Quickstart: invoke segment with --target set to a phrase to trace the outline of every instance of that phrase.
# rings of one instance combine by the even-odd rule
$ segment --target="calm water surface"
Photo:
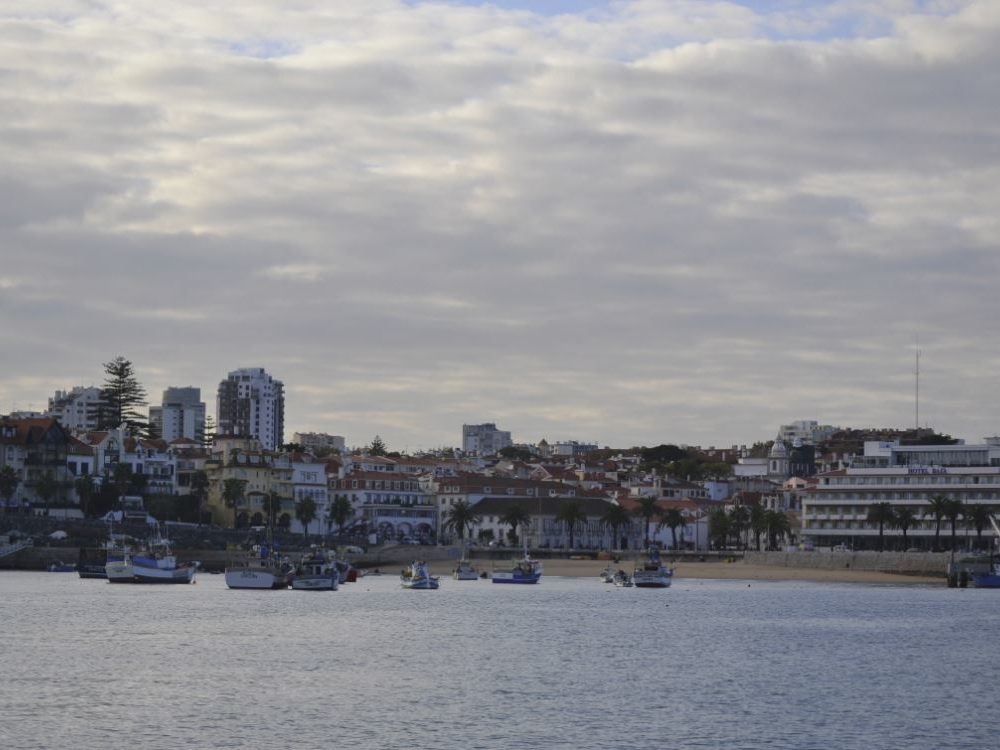
[[[0,573],[0,748],[452,748],[714,748],[719,749],[996,748],[1000,722],[997,698],[1000,592],[936,587],[678,580],[670,590],[619,589],[591,580],[547,577],[536,587],[444,580],[436,593],[401,590],[396,576],[370,577],[332,593],[229,591],[221,576],[201,575],[192,586],[116,586],[67,574]]]

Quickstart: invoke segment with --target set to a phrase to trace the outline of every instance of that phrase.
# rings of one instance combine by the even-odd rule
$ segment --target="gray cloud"
[[[970,441],[998,431],[991,378],[997,359],[988,346],[999,309],[993,288],[998,271],[1000,13],[992,2],[955,2],[934,14],[895,3],[838,3],[769,14],[728,3],[615,3],[576,15],[537,16],[526,10],[380,2],[329,5],[246,3],[237,14],[184,2],[158,11],[141,4],[33,3],[0,18],[0,347],[0,410],[42,404],[53,389],[101,381],[101,363],[120,353],[132,358],[151,395],[170,385],[200,384],[209,402],[228,369],[263,365],[288,384],[288,428],[332,431],[360,444],[379,432],[394,448],[455,444],[461,423],[495,419],[523,440],[578,438],[616,445],[677,441],[708,444],[769,439],[781,422],[804,417],[848,425],[910,425],[914,337],[925,351],[922,418]]]

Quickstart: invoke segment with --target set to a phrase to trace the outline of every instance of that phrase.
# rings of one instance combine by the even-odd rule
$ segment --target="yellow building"
[[[210,460],[206,461],[205,470],[209,478],[209,488],[206,506],[212,517],[212,522],[224,527],[264,526],[267,522],[266,498],[273,495],[280,500],[280,508],[276,509],[275,518],[279,526],[288,524],[294,513],[291,464],[286,456],[263,450],[258,440],[246,438],[217,437]],[[224,497],[225,481],[233,479],[243,483],[242,497],[238,500],[235,508],[227,507]]]

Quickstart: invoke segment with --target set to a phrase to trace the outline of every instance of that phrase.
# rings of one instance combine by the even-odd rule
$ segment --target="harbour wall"
[[[747,551],[744,555],[744,563],[754,565],[811,569],[838,570],[849,569],[867,571],[928,576],[946,576],[951,554],[924,552],[915,553],[862,551],[854,552],[799,551],[787,552],[763,552]]]

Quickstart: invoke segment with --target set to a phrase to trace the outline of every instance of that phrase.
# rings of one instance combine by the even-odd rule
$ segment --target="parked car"
[[[353,545],[348,545],[341,547],[339,551],[345,554],[363,554],[364,550],[360,547]]]
[[[411,537],[407,536],[408,537],[404,537],[400,540],[400,544],[409,545],[419,545],[420,543],[419,541]]]

